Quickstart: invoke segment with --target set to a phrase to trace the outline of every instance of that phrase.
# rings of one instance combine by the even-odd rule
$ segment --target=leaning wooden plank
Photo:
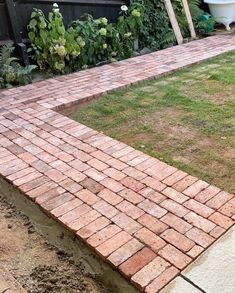
[[[196,38],[196,34],[193,23],[189,7],[188,2],[187,0],[182,0],[183,5],[185,13],[189,27],[190,33],[192,38]]]
[[[176,38],[178,44],[182,44],[183,43],[183,39],[178,22],[176,18],[172,4],[170,0],[165,0],[165,4],[170,21],[175,34]]]

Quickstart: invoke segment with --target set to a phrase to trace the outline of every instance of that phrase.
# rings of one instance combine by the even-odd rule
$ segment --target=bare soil
[[[71,255],[67,254],[63,251],[49,244],[45,238],[37,232],[28,218],[17,210],[14,206],[10,204],[0,194],[0,265],[8,269],[17,281],[30,293],[106,293],[111,292],[102,286],[98,280],[86,275],[82,264],[75,264]]]

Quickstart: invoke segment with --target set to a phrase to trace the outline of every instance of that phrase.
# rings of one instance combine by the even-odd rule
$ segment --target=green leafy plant
[[[106,18],[93,19],[93,17],[87,14],[80,20],[73,21],[70,26],[76,32],[76,36],[82,40],[84,46],[82,47],[80,55],[78,59],[78,64],[80,68],[86,68],[87,66],[96,65],[109,60],[112,60],[112,52],[118,50],[120,42],[119,35],[114,25],[108,22]]]
[[[122,6],[120,15],[118,19],[117,26],[118,34],[119,32],[122,48],[122,53],[124,58],[130,58],[133,52],[133,43],[135,40],[139,40],[140,33],[143,26],[144,15],[145,7],[142,0],[141,0],[137,2],[132,2],[132,4],[129,8],[129,10],[126,6]]]
[[[32,13],[30,22],[28,26],[28,34],[31,44],[31,48],[29,51],[33,52],[32,56],[36,61],[40,69],[48,69],[54,73],[62,73],[71,71],[75,66],[75,62],[80,53],[81,47],[84,45],[81,39],[76,37],[75,29],[71,28],[66,30],[63,22],[63,18],[60,12],[57,4],[54,4],[52,11],[48,16],[48,21],[43,13],[40,9],[35,9]]]
[[[15,48],[11,45],[5,45],[0,48],[0,87],[2,88],[7,87],[11,87],[14,85],[18,85],[27,84],[30,80],[30,75],[33,69],[34,69],[38,66],[32,65],[28,65],[24,67],[20,65],[17,58],[12,56]]]
[[[79,63],[82,68],[87,66],[100,64],[100,63],[108,61],[113,61],[133,56],[133,45],[135,40],[139,38],[140,29],[143,25],[144,7],[142,3],[134,3],[129,8],[124,5],[121,8],[120,16],[118,18],[117,24],[108,22],[106,18],[93,19],[92,15],[85,15],[82,20],[79,20],[72,22],[71,26],[76,32],[78,37],[82,38],[85,44],[85,46],[81,49],[81,53],[79,57]]]
[[[147,47],[152,50],[157,50],[165,48],[176,44],[176,39],[170,23],[168,15],[166,9],[164,0],[145,0],[144,3],[145,8],[144,13],[144,18],[139,37],[140,45],[141,48]],[[188,25],[181,0],[173,0],[172,2],[180,28],[184,37],[189,37],[189,32]],[[189,6],[195,27],[199,31],[206,25],[202,22],[200,20],[201,15],[204,13],[200,6],[201,4],[201,0],[189,0]],[[132,5],[136,3],[141,3],[143,0],[133,0]]]
[[[145,0],[144,3],[145,10],[144,11],[143,24],[140,30],[139,39],[140,47],[142,48],[147,47],[152,50],[158,50],[174,44],[176,40],[172,29],[169,22],[169,18],[166,9],[164,0]],[[132,4],[142,3],[142,0],[133,0]]]

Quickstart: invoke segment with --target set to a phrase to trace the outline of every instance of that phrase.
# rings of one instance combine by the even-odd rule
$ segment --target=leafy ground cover
[[[189,68],[163,78],[109,94],[80,108],[74,113],[70,115],[73,119],[126,143],[185,171],[231,192],[235,192],[235,150],[234,146],[235,138],[235,65],[234,61],[235,51],[206,62]]]

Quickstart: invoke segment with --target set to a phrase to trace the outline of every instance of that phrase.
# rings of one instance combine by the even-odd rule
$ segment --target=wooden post
[[[188,2],[187,0],[182,0],[183,5],[185,13],[189,27],[190,33],[192,38],[194,39],[196,38],[196,34],[193,23],[189,7]]]
[[[6,6],[9,18],[9,23],[10,23],[14,41],[16,46],[16,49],[21,57],[24,64],[24,65],[28,65],[29,63],[27,52],[27,49],[25,45],[22,41],[21,33],[19,29],[19,25],[16,11],[14,2],[12,1],[14,0],[5,0],[6,2]]]
[[[183,39],[181,31],[177,20],[175,15],[174,10],[172,5],[171,0],[165,0],[165,4],[167,11],[172,27],[174,31],[177,42],[179,45],[183,43]]]

